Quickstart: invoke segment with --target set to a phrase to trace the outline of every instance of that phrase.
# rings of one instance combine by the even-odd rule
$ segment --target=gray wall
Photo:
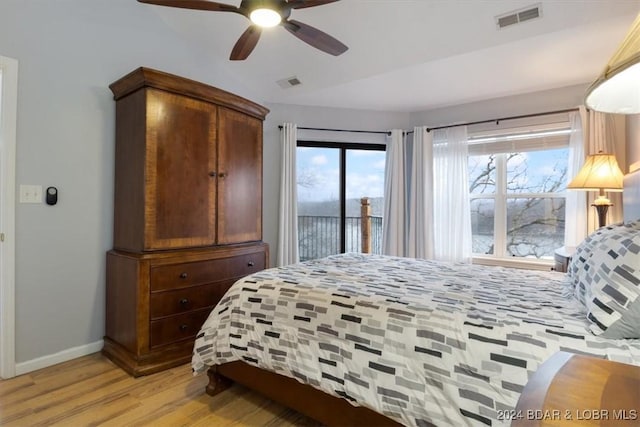
[[[16,183],[59,187],[59,201],[57,206],[16,204],[16,362],[22,362],[101,340],[104,332],[105,253],[112,246],[112,224],[114,125],[114,103],[108,85],[123,75],[142,65],[196,79],[251,98],[251,94],[229,74],[214,62],[208,61],[206,52],[196,52],[171,33],[150,7],[130,7],[132,0],[93,1],[89,0],[2,0],[0,4],[0,54],[19,60],[19,69]]]

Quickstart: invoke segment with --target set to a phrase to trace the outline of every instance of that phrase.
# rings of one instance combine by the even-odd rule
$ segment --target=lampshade
[[[588,88],[585,101],[586,106],[594,110],[611,113],[634,114],[640,113],[640,14],[639,14],[622,43],[607,64],[604,70],[592,85]]]
[[[614,155],[601,153],[593,155],[589,155],[578,174],[569,184],[566,188],[579,190],[606,191],[622,191],[623,185],[623,175],[619,167]]]

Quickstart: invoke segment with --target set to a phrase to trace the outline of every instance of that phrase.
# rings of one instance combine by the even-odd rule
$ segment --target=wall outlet
[[[20,185],[19,192],[19,203],[42,203],[42,185]]]

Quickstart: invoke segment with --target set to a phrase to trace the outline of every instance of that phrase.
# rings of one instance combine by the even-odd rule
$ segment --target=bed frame
[[[206,389],[207,395],[215,395],[226,389],[234,382],[238,383],[262,394],[277,402],[295,410],[327,426],[360,426],[364,427],[379,426],[401,426],[398,423],[365,407],[355,407],[343,399],[332,396],[310,386],[301,383],[294,379],[258,368],[240,361],[236,361],[220,365],[215,365],[208,369],[209,383]]]
[[[208,369],[209,383],[205,391],[210,395],[215,395],[225,390],[234,382],[241,384],[328,426],[399,426],[400,424],[386,417],[367,408],[353,406],[345,400],[327,394],[308,385],[303,384],[294,379],[260,369],[240,361],[236,361],[220,365],[215,365]],[[640,169],[625,176],[624,207],[626,221],[640,219]]]

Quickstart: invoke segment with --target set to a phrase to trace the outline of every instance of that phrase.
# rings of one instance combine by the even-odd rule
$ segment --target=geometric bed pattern
[[[203,372],[208,366],[239,360],[298,380],[334,396],[342,397],[357,406],[365,406],[407,426],[509,425],[508,411],[513,409],[524,386],[542,362],[560,350],[640,365],[640,340],[611,340],[590,334],[585,307],[574,299],[569,278],[559,273],[521,270],[364,254],[342,254],[289,266],[261,271],[238,281],[227,293],[213,311],[197,336],[192,362],[194,372]]]
[[[640,220],[630,223],[603,227],[594,232],[580,244],[570,262],[569,275],[574,281],[576,298],[587,307],[592,333],[609,338],[640,338]]]

